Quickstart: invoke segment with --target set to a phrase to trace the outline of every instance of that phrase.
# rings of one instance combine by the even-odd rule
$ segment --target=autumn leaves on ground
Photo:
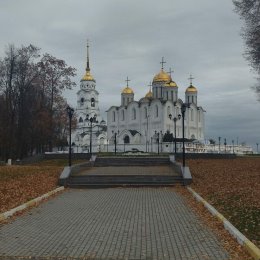
[[[236,227],[246,236],[259,247],[260,245],[260,158],[245,158],[229,159],[200,159],[188,160],[188,164],[192,173],[193,179],[192,188],[211,204],[231,222]]]
[[[188,164],[191,170],[193,177],[193,183],[191,187],[216,208],[235,226],[258,246],[260,246],[260,158],[248,158],[229,159],[200,159],[188,160]],[[57,187],[58,178],[65,164],[65,161],[46,161],[38,165],[18,166],[0,166],[0,213],[4,212],[21,204],[39,196]]]
[[[63,168],[59,166],[48,166],[32,165],[30,166],[1,166],[0,169],[0,213],[2,213],[26,202],[56,188],[58,178]]]

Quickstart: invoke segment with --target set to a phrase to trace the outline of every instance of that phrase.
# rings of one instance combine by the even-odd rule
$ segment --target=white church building
[[[156,152],[157,148],[158,138],[159,136],[160,151],[169,152],[173,151],[173,143],[168,143],[164,140],[167,134],[175,138],[174,123],[174,119],[176,123],[176,140],[182,137],[182,127],[181,108],[184,103],[189,106],[186,108],[184,124],[185,138],[192,140],[204,140],[204,133],[205,129],[204,116],[205,111],[198,103],[198,89],[192,85],[192,77],[190,77],[190,84],[185,91],[185,101],[179,99],[178,95],[179,87],[172,78],[170,74],[165,72],[163,67],[164,61],[162,58],[162,67],[159,73],[154,76],[152,83],[152,88],[144,97],[137,101],[134,96],[134,90],[128,86],[129,79],[127,79],[127,86],[121,91],[121,104],[117,106],[111,106],[107,111],[107,136],[110,144],[113,145],[116,139],[118,151],[129,151],[137,149],[142,151],[151,152]]]
[[[72,134],[72,145],[74,152],[91,152],[89,151],[96,152],[103,151],[105,146],[107,142],[107,126],[105,121],[101,118],[98,99],[99,93],[96,88],[96,82],[90,71],[89,54],[89,46],[87,43],[87,63],[85,75],[83,77],[80,82],[80,89],[77,93],[77,106],[75,111],[77,120],[77,125],[75,129]]]

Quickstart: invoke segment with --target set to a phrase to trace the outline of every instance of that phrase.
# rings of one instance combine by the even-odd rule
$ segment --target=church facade
[[[159,141],[162,145],[165,141],[166,134],[174,136],[176,126],[176,138],[182,138],[182,117],[181,109],[184,104],[187,106],[184,119],[184,126],[185,138],[192,140],[204,140],[204,133],[205,129],[204,116],[205,111],[198,103],[198,90],[192,85],[192,77],[190,77],[190,85],[186,88],[184,101],[178,97],[179,88],[176,83],[172,78],[170,74],[165,72],[163,66],[164,61],[162,61],[162,67],[160,72],[154,76],[150,90],[144,97],[139,100],[135,100],[133,89],[128,86],[128,78],[127,85],[121,92],[121,104],[117,106],[111,106],[107,112],[107,135],[110,145],[116,141],[120,150],[130,150],[136,149],[144,151],[156,151],[155,144]],[[170,145],[161,146],[161,151],[172,151]]]
[[[80,89],[77,93],[77,106],[75,111],[77,120],[77,125],[75,129],[72,134],[72,144],[74,152],[90,152],[91,149],[93,153],[103,150],[107,142],[107,127],[106,122],[102,119],[100,115],[99,103],[98,96],[99,98],[99,93],[96,88],[96,82],[90,71],[89,54],[89,45],[87,45],[87,63],[85,75],[83,77],[80,82]]]

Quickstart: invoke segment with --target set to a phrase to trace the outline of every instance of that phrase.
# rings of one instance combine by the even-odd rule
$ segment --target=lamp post
[[[67,109],[67,113],[69,117],[69,166],[71,166],[71,152],[72,148],[71,147],[71,125],[73,113],[74,113],[74,109],[69,106],[67,106],[66,111]]]
[[[226,144],[227,146],[226,137],[224,140],[225,152],[226,154]]]
[[[158,132],[156,131],[155,130],[155,135],[157,135],[157,138],[156,138],[158,146],[158,155],[159,153],[159,130]]]
[[[177,152],[176,147],[176,124],[177,120],[180,120],[181,119],[181,115],[179,113],[178,118],[174,117],[173,119],[174,125],[174,150],[175,156]],[[169,114],[170,121],[172,118],[172,114]]]
[[[219,143],[219,154],[220,152],[220,147],[221,137],[218,137]]]
[[[115,147],[115,156],[117,151],[116,144],[117,146],[117,139],[116,141],[117,135],[116,131],[115,133],[114,143]]]
[[[234,140],[232,140],[233,152],[234,155]]]
[[[186,103],[182,104],[181,108],[182,120],[182,135],[183,139],[182,137],[183,141],[182,139],[183,145],[183,170],[185,166],[185,146],[184,142],[185,132],[184,124],[185,116],[186,108],[189,108],[189,104],[184,104]]]
[[[89,116],[87,113],[86,120],[86,121],[90,121],[90,156],[92,156],[92,132],[93,122],[96,123],[97,123],[96,116],[95,114],[94,116],[89,118]]]

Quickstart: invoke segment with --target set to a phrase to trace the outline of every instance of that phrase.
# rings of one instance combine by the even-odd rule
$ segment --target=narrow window
[[[112,121],[115,122],[115,111],[113,111],[112,114]]]
[[[136,109],[134,107],[132,110],[132,120],[135,120],[136,118]]]
[[[155,107],[155,117],[158,117],[159,116],[159,112],[158,109],[159,111],[157,104]]]
[[[122,117],[122,121],[124,121],[124,111],[123,109],[121,113]]]
[[[169,105],[167,108],[167,116],[168,118],[171,113],[170,108],[170,107]]]
[[[95,107],[95,99],[93,98],[91,98],[91,107]]]
[[[147,108],[145,106],[144,111],[144,119],[148,118],[147,117]]]

